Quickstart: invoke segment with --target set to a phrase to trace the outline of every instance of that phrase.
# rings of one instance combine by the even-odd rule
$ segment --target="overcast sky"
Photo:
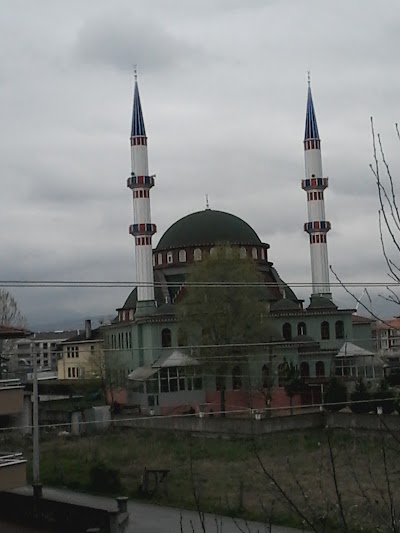
[[[132,197],[125,183],[130,171],[129,133],[132,101],[133,64],[138,64],[141,95],[149,147],[150,171],[157,174],[156,187],[151,191],[152,217],[158,228],[154,244],[176,219],[205,207],[204,193],[209,194],[211,208],[229,211],[245,219],[270,246],[270,258],[286,282],[310,282],[309,242],[302,229],[307,216],[306,195],[299,186],[304,173],[303,138],[307,86],[307,70],[311,70],[313,94],[322,146],[324,172],[331,180],[325,196],[327,217],[333,225],[329,236],[329,262],[344,281],[384,281],[388,278],[380,250],[375,185],[369,166],[372,156],[369,116],[374,115],[377,130],[381,132],[395,176],[400,162],[393,123],[399,121],[400,71],[398,64],[400,41],[398,0],[336,0],[330,3],[319,0],[84,0],[3,0],[0,22],[1,190],[1,279],[134,281],[134,245],[127,228],[132,221]],[[31,326],[60,322],[75,316],[108,316],[122,304],[129,290],[103,289],[80,290],[20,289],[13,291]],[[377,298],[373,305],[387,316],[397,312]],[[353,304],[338,290],[336,300],[345,305]],[[305,298],[310,290],[296,291]]]

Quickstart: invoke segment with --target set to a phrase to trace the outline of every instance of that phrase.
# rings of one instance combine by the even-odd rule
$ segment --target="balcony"
[[[0,491],[5,491],[14,489],[26,485],[26,460],[24,460],[21,453],[10,453],[0,452]]]

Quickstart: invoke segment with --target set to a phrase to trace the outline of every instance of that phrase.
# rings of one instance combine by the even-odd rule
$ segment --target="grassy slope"
[[[195,508],[194,488],[199,497],[202,510],[240,516],[268,521],[272,511],[273,521],[294,525],[302,524],[302,520],[294,506],[307,518],[326,517],[336,531],[339,515],[326,432],[317,430],[313,431],[275,434],[267,436],[257,442],[198,437],[173,433],[130,430],[70,439],[54,437],[41,441],[41,474],[43,483],[92,492],[96,489],[107,493],[107,487],[93,486],[90,480],[90,468],[100,463],[119,471],[123,492],[132,497],[139,497],[138,489],[144,468],[167,468],[171,470],[168,483],[168,495],[161,491],[153,495],[152,501],[184,508]],[[332,437],[332,447],[337,471],[339,488],[350,522],[364,527],[364,531],[390,520],[384,464],[382,457],[382,441],[380,436],[339,432]],[[392,483],[398,483],[397,465],[398,447],[392,438],[385,443],[386,460]],[[288,498],[282,496],[279,487],[283,489]],[[257,448],[262,463],[257,459]]]

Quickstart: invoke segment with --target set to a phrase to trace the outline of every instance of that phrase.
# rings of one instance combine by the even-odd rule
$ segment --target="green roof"
[[[311,310],[314,309],[337,309],[337,306],[329,299],[325,297],[314,295],[310,299],[310,303],[307,309]]]
[[[193,213],[184,217],[173,224],[164,234],[161,238],[157,246],[157,250],[205,245],[214,245],[222,243],[229,243],[233,245],[258,245],[262,244],[261,240],[253,229],[244,221],[238,217],[229,213],[209,209]]]
[[[288,298],[284,298],[280,300],[271,305],[271,311],[276,312],[274,311],[279,311],[300,310],[299,305],[294,302]]]

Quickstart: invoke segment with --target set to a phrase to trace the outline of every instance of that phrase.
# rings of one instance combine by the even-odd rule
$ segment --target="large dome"
[[[229,213],[216,210],[206,209],[206,210],[193,213],[184,217],[173,224],[164,234],[161,238],[157,246],[156,250],[162,250],[174,248],[208,245],[213,245],[221,243],[227,243],[239,245],[261,245],[261,241],[255,231],[244,221],[238,217]]]

